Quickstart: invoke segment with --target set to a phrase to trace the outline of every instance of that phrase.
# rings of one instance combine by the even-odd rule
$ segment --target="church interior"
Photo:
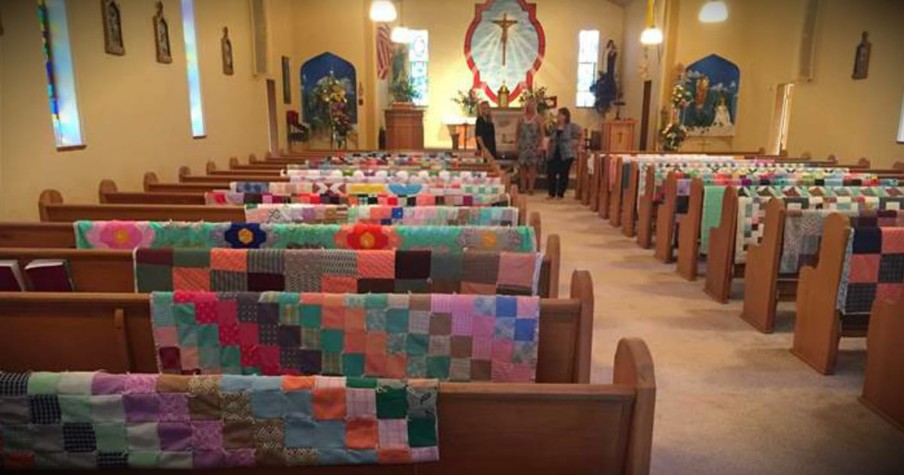
[[[648,474],[904,474],[904,27],[903,0],[0,0],[0,470],[208,470],[213,473]]]

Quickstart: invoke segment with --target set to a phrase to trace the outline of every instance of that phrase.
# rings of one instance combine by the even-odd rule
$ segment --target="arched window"
[[[312,122],[315,113],[310,107],[312,102],[309,98],[322,79],[332,75],[344,85],[348,106],[347,110],[351,124],[357,124],[357,85],[356,70],[350,62],[334,54],[327,52],[310,59],[303,64],[300,71],[303,107],[302,108],[305,122]]]
[[[79,113],[72,55],[71,50],[65,0],[39,0],[38,5],[38,14],[42,35],[48,98],[56,146],[58,149],[79,148],[85,145]]]

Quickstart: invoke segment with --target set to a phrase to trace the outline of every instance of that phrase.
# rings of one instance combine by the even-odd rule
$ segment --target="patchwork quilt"
[[[437,250],[462,253],[465,249],[490,251],[537,252],[534,229],[527,226],[508,227],[416,226],[384,226],[363,224],[335,225],[184,222],[86,221],[78,221],[73,224],[78,249],[189,248],[201,249],[224,248],[249,249],[257,248],[276,249],[300,249]]]
[[[389,194],[400,196],[410,196],[425,193],[436,196],[463,195],[496,195],[503,194],[507,191],[502,184],[476,184],[410,183],[391,182],[387,183],[367,183],[312,181],[302,181],[300,182],[231,182],[229,191],[235,193],[246,193],[282,195],[301,195],[308,194],[321,195],[325,194],[346,195],[366,195]]]
[[[838,294],[838,310],[845,316],[870,314],[875,299],[892,300],[899,298],[904,287],[904,227],[853,227]]]
[[[468,251],[457,253],[435,251],[371,250],[363,251],[353,250],[201,249],[139,249],[134,253],[136,292],[171,291],[259,292],[266,291],[348,293],[453,293],[520,295],[536,295],[543,256],[538,253]]]
[[[151,294],[153,330],[160,370],[165,373],[200,374],[318,374],[354,377],[429,378],[454,381],[530,382],[535,379],[539,333],[539,299],[534,297],[451,295],[269,293],[176,292]]]
[[[277,204],[245,205],[245,222],[266,224],[289,223],[323,224],[360,223],[387,225],[482,226],[514,226],[518,224],[519,210],[513,207],[456,207],[452,206],[432,207],[412,207],[369,205],[348,207],[333,205]]]
[[[0,373],[0,469],[172,469],[195,470],[220,468],[417,463],[438,460],[437,382],[428,380],[400,380],[312,376],[185,376],[181,375],[35,372],[26,374]]]
[[[286,204],[311,204],[352,206],[363,205],[403,206],[407,207],[420,206],[508,206],[511,202],[510,196],[506,193],[483,195],[457,194],[451,195],[437,195],[426,193],[421,193],[416,195],[400,196],[388,193],[355,195],[331,193],[311,194],[280,195],[269,193],[239,193],[228,191],[214,191],[205,193],[205,204],[210,205]]]
[[[385,167],[381,168],[364,168],[345,166],[338,166],[324,169],[301,169],[289,168],[281,174],[294,178],[299,177],[310,180],[341,177],[354,178],[369,178],[416,177],[423,180],[434,179],[445,181],[458,179],[467,180],[474,179],[478,180],[487,179],[495,179],[499,177],[491,177],[487,171],[462,171],[448,170],[438,171],[430,170],[412,171]]]

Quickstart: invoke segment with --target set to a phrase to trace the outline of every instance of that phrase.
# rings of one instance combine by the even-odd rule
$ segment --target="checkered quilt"
[[[219,292],[272,291],[345,293],[454,293],[520,295],[536,295],[542,257],[539,253],[467,251],[460,253],[433,251],[373,250],[364,251],[352,250],[170,249],[151,249],[139,248],[135,252],[136,291],[146,293],[157,291],[214,291]]]
[[[398,182],[378,183],[359,183],[338,181],[334,182],[322,181],[303,181],[301,182],[231,182],[229,191],[236,193],[268,193],[276,195],[322,194],[351,195],[367,195],[387,193],[398,196],[411,196],[425,193],[438,196],[455,195],[497,195],[507,192],[502,184],[450,184],[439,182],[423,183],[402,183]]]
[[[869,315],[875,299],[892,300],[899,298],[904,287],[904,227],[858,227],[853,228],[838,296],[839,309],[843,315]]]
[[[511,198],[507,193],[493,194],[465,194],[437,195],[426,193],[421,193],[416,195],[402,196],[387,193],[354,195],[333,193],[280,195],[271,193],[239,193],[228,191],[214,191],[205,193],[205,204],[211,205],[289,204],[336,205],[352,206],[365,205],[400,206],[408,207],[419,206],[510,206]]]
[[[176,292],[151,294],[152,320],[160,370],[166,373],[201,374],[312,374],[401,378],[431,378],[456,381],[532,382],[535,378],[539,332],[539,299],[535,297],[482,296],[464,295],[235,293]]]
[[[259,205],[247,205],[245,211],[245,222],[266,224],[289,223],[323,224],[360,223],[387,225],[480,226],[513,226],[518,224],[519,209],[512,207],[459,207],[451,206],[429,207],[415,207],[368,205],[347,207],[332,205],[279,204],[263,204]]]
[[[490,251],[537,252],[534,229],[526,226],[509,227],[431,226],[384,226],[363,224],[335,225],[183,222],[83,221],[78,221],[73,224],[78,249],[192,248],[199,249],[225,248],[248,249],[260,248],[277,249],[298,249],[437,250],[462,253],[465,249]]]
[[[193,376],[146,374],[67,373],[38,372],[26,374],[0,373],[0,470],[29,469],[171,469],[195,470],[220,468],[413,463],[439,460],[436,380],[399,380],[312,376]]]

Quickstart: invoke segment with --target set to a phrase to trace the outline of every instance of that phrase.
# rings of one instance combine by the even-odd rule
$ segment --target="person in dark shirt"
[[[497,155],[495,126],[492,120],[489,102],[484,101],[479,104],[478,111],[479,115],[476,121],[475,132],[479,151],[484,152],[485,157],[496,159]]]

